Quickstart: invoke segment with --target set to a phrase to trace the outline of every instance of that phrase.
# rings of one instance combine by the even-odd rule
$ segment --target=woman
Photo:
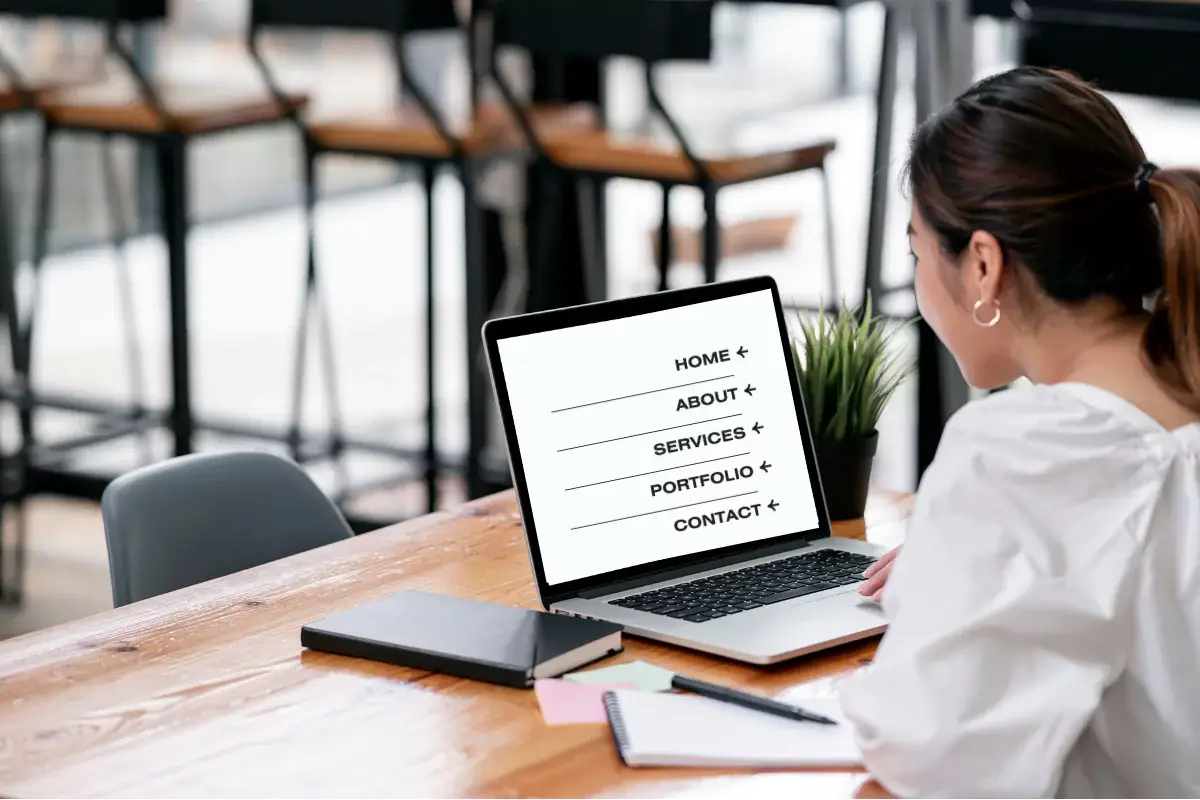
[[[886,789],[905,796],[1200,796],[1200,172],[1155,168],[1114,106],[1091,87],[1066,74],[1021,67],[979,83],[916,131],[907,168],[913,203],[910,233],[920,310],[975,387],[993,389],[1024,376],[1037,385],[996,394],[963,408],[948,424],[935,462],[923,478],[907,543],[894,560],[876,569],[862,591],[881,599],[890,624],[873,665],[845,682],[841,702],[859,737],[867,767]]]

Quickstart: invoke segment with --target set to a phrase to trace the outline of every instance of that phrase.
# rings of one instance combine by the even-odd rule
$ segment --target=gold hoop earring
[[[981,299],[974,304],[972,312],[973,321],[980,327],[989,328],[996,327],[1001,317],[1000,300],[993,300],[995,314],[990,320],[984,321],[980,320],[978,312],[983,305],[985,301]]]

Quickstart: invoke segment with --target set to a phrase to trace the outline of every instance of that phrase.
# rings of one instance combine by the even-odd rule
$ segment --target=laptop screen
[[[553,586],[654,563],[819,529],[818,511],[789,370],[790,349],[782,340],[773,292],[765,289],[596,322],[501,338],[495,344],[517,442],[528,503],[546,583]]]

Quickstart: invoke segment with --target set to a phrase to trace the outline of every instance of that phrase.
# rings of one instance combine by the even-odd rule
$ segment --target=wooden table
[[[861,773],[780,772],[763,774],[633,769],[621,766],[605,725],[546,727],[531,692],[301,650],[298,633],[303,622],[404,589],[421,589],[534,608],[534,587],[513,498],[506,493],[212,582],[0,644],[0,796],[518,796],[775,795],[852,795],[867,781]],[[794,696],[828,693],[843,674],[869,661],[876,643],[860,643],[770,669],[750,667],[628,638],[626,651],[606,663],[644,659],[696,675],[775,693],[793,687]],[[868,538],[888,545],[900,540],[912,500],[900,495],[875,497],[868,513]],[[838,526],[841,535],[861,534],[862,523]]]

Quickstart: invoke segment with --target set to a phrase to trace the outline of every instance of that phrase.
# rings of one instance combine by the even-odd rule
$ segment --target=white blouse
[[[1200,797],[1200,423],[1169,432],[1134,406],[1106,391],[1079,383],[1009,390],[967,405],[948,424],[935,461],[923,478],[906,544],[894,564],[882,601],[890,624],[873,665],[844,681],[840,692],[845,713],[855,727],[868,770],[894,795],[936,796]]]

